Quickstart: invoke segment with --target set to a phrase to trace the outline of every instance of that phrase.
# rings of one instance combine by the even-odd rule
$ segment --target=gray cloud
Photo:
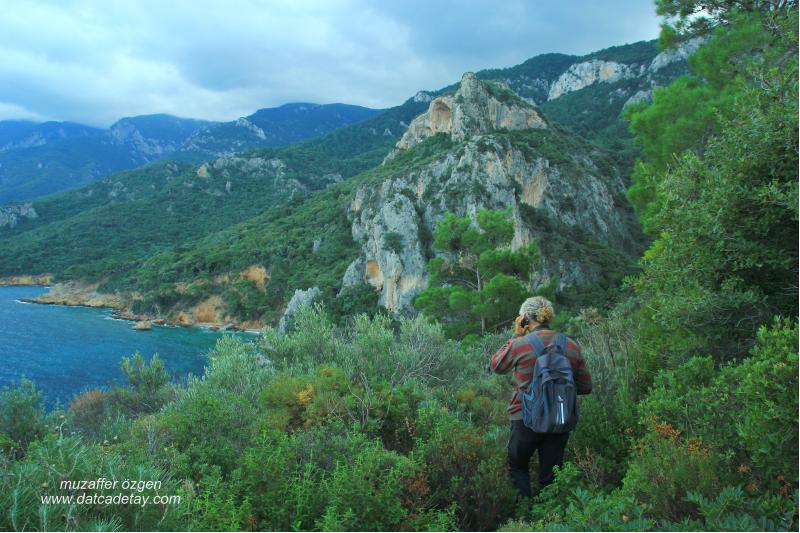
[[[90,0],[40,1],[3,1],[4,15],[0,20],[0,118],[19,118],[69,120],[104,126],[124,116],[162,112],[205,119],[230,120],[262,108],[293,101],[344,102],[376,107],[395,106],[420,89],[441,87],[456,81],[464,71],[511,66],[543,52],[583,54],[609,46],[657,37],[658,21],[651,3],[625,0],[592,1],[454,0],[329,0],[278,0],[182,1],[144,0],[135,2]]]

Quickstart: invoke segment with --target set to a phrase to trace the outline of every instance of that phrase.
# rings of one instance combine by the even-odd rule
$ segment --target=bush
[[[268,359],[258,351],[257,347],[254,343],[246,342],[232,336],[227,335],[219,339],[214,347],[209,353],[209,363],[206,368],[204,378],[207,386],[213,388],[227,391],[255,403],[259,393],[266,383],[274,374],[274,367]]]
[[[44,411],[44,407],[42,403],[42,391],[36,388],[33,382],[23,378],[17,386],[4,386],[0,392],[0,431],[13,443],[12,456],[21,457],[31,442],[43,436],[46,430]]]
[[[120,367],[128,382],[128,388],[115,388],[109,394],[109,400],[113,407],[129,415],[136,415],[144,413],[153,413],[159,410],[168,402],[174,398],[174,392],[169,385],[170,377],[164,366],[163,360],[155,353],[148,363],[139,352],[130,357],[122,357]]]
[[[740,365],[725,372],[724,379],[737,385],[735,395],[742,407],[736,427],[738,435],[746,445],[754,464],[760,469],[765,483],[776,489],[785,483],[797,487],[798,440],[798,324],[783,320],[775,320],[771,327],[762,326],[758,331],[757,342],[751,356]]]
[[[134,429],[134,447],[148,451],[151,456],[165,464],[172,464],[178,474],[198,481],[211,467],[218,466],[223,475],[229,474],[236,466],[243,451],[251,441],[255,414],[253,406],[245,399],[226,391],[203,386],[202,382],[195,382],[174,402],[170,404],[158,415],[137,420]]]
[[[428,488],[425,478],[413,461],[394,452],[386,450],[378,443],[372,442],[363,448],[349,461],[340,461],[321,487],[328,497],[323,518],[316,523],[318,528],[325,529],[336,524],[336,529],[366,531],[397,530],[409,519],[410,509],[424,508]]]
[[[618,489],[609,493],[586,487],[584,478],[576,465],[567,462],[560,468],[556,468],[554,481],[544,489],[535,497],[529,510],[526,511],[522,520],[514,520],[504,525],[500,531],[644,531],[650,529],[655,521],[645,518],[642,507],[631,497],[623,494]]]
[[[436,508],[445,509],[454,503],[459,527],[464,529],[491,530],[508,517],[513,509],[516,493],[508,477],[506,452],[507,432],[494,429],[490,432],[467,423],[434,405],[421,407],[418,414],[416,447],[412,454],[422,465],[430,488],[430,499]]]
[[[95,437],[99,434],[106,417],[106,406],[107,402],[106,393],[100,390],[95,389],[86,392],[74,398],[69,407],[69,412],[75,429],[85,436],[90,437]]]
[[[685,499],[690,492],[708,497],[714,495],[719,488],[717,465],[717,457],[710,452],[703,442],[695,438],[685,439],[671,424],[649,421],[647,434],[635,445],[626,475],[623,481],[623,494],[631,496],[648,505],[653,516],[662,519],[676,521],[691,514],[692,507]]]
[[[102,477],[121,484],[125,480],[161,481],[160,494],[176,495],[181,493],[177,483],[164,471],[149,464],[127,460],[111,448],[85,445],[79,438],[50,436],[30,445],[25,460],[0,466],[6,475],[0,476],[0,530],[41,530],[50,531],[106,529],[137,530],[159,530],[179,528],[179,506],[145,505],[116,505],[42,504],[41,496],[77,495],[85,491],[61,489],[60,482],[70,480],[95,480]],[[123,492],[118,484],[116,489],[96,493],[111,495]],[[140,494],[152,497],[156,491],[147,489]]]

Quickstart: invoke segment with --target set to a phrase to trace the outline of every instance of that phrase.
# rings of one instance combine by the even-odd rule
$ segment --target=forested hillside
[[[8,222],[0,231],[0,242],[8,253],[0,255],[0,274],[51,273],[57,281],[78,281],[83,294],[99,291],[101,301],[122,301],[125,317],[164,318],[184,324],[213,298],[214,323],[275,323],[295,291],[318,286],[332,306],[335,294],[344,293],[335,305],[353,310],[380,306],[398,308],[385,295],[407,281],[372,282],[382,296],[372,295],[361,279],[368,248],[375,243],[352,241],[348,233],[359,232],[348,204],[364,180],[336,185],[335,191],[315,199],[316,191],[367,171],[363,179],[374,184],[371,174],[392,178],[394,191],[373,206],[412,200],[414,213],[406,213],[386,233],[404,235],[404,251],[419,250],[413,257],[382,258],[378,266],[422,288],[426,274],[423,263],[433,251],[424,241],[444,212],[514,205],[518,239],[543,238],[544,261],[532,286],[550,285],[575,309],[590,299],[615,293],[622,277],[634,271],[635,259],[643,248],[643,240],[624,195],[635,149],[620,114],[624,106],[648,99],[654,87],[686,71],[686,57],[695,48],[682,44],[674,50],[658,51],[652,41],[606,49],[583,57],[544,54],[515,67],[478,72],[495,102],[529,106],[538,101],[550,126],[546,132],[473,132],[490,136],[470,142],[428,143],[414,159],[425,163],[404,168],[397,163],[391,174],[375,168],[415,118],[442,95],[454,94],[460,85],[420,93],[400,106],[315,140],[282,149],[256,150],[212,159],[202,164],[162,162],[115,175],[92,185],[25,205],[3,208],[0,213]],[[194,135],[186,145],[198,146],[174,154],[190,160],[219,141],[225,146],[225,133],[307,120],[309,113],[340,113],[335,106],[301,110],[294,104],[249,117],[246,125],[221,125]],[[321,210],[342,229],[325,236],[305,212]],[[283,245],[284,219],[291,219],[303,238]],[[412,188],[426,187],[425,196],[404,198],[400,177]],[[498,163],[503,175],[490,186],[482,176]],[[254,269],[269,273],[270,283],[246,281]],[[79,298],[55,296],[48,301],[86,303]],[[414,294],[403,289],[402,307],[407,307]],[[298,260],[309,266],[299,272],[289,265]],[[575,113],[559,112],[563,99]],[[553,183],[545,197],[534,191]],[[364,228],[387,223],[373,218]],[[472,116],[485,121],[488,109]],[[266,143],[250,131],[253,143]],[[62,292],[75,292],[72,284]]]
[[[39,391],[29,381],[0,392],[0,477],[0,529],[200,530],[451,530],[790,531],[798,529],[798,16],[795,2],[706,2],[659,0],[656,7],[665,20],[660,46],[667,49],[703,36],[701,48],[689,59],[690,73],[653,92],[653,102],[630,103],[625,115],[640,151],[627,195],[650,240],[644,244],[631,238],[613,192],[622,179],[607,152],[562,128],[506,86],[465,76],[457,91],[426,104],[383,165],[358,171],[388,145],[358,141],[373,138],[361,128],[336,131],[360,147],[342,161],[353,177],[309,195],[287,196],[287,205],[199,238],[184,248],[170,247],[119,273],[153,277],[152,283],[197,271],[217,275],[249,265],[247,254],[273,253],[277,280],[288,288],[324,285],[363,258],[364,274],[350,290],[367,290],[345,305],[339,299],[300,307],[280,331],[268,326],[254,343],[225,338],[211,351],[204,375],[174,385],[158,358],[127,357],[121,364],[128,386],[86,392],[61,409],[45,414]],[[533,290],[533,265],[549,234],[577,242],[577,228],[585,230],[584,250],[645,246],[635,269],[608,292],[581,298],[579,306],[565,309],[563,292],[551,291],[557,311],[555,326],[580,342],[595,390],[581,401],[581,415],[554,483],[527,501],[516,501],[506,466],[508,379],[486,373],[489,357],[511,333],[502,329],[465,336],[425,313],[354,313],[368,296],[390,298],[388,265],[409,268],[408,234],[391,229],[397,220],[436,221],[435,227],[415,226],[430,271],[441,273],[447,253],[478,246],[493,273],[508,267]],[[160,493],[181,496],[181,504],[168,506],[44,505],[41,494],[59,494],[61,480],[102,478],[162,480]],[[619,219],[596,217],[585,223],[587,208],[563,209],[570,199],[558,188],[557,203],[523,180],[517,192],[509,169],[537,165],[550,184],[590,188]],[[530,199],[505,212],[465,209],[469,197],[485,199]],[[460,196],[410,187],[434,177],[468,191]],[[466,157],[481,171],[487,190],[473,189],[475,173],[458,164]],[[469,311],[485,319],[495,301],[481,301]],[[342,156],[342,143],[323,140],[314,146]],[[523,232],[525,219],[549,231],[544,237]],[[419,198],[450,214],[416,212]],[[461,293],[453,304],[460,310],[471,301]],[[201,183],[197,168],[180,177]],[[359,233],[359,222],[379,231]],[[285,159],[305,145],[280,152]],[[520,302],[508,302],[512,318]],[[257,287],[244,276],[235,283]],[[600,240],[601,221],[610,237]],[[237,301],[246,313],[251,299]],[[35,228],[46,238],[47,223]],[[152,168],[167,175],[167,164]]]
[[[224,123],[176,117],[164,114],[147,115],[122,118],[106,130],[68,123],[25,124],[13,121],[0,122],[0,204],[36,199],[99,181],[107,176],[164,159],[198,162],[228,154],[256,148],[285,146],[320,136],[340,128],[369,118],[380,111],[353,105],[339,104],[320,105],[304,103],[261,109],[251,115]]]

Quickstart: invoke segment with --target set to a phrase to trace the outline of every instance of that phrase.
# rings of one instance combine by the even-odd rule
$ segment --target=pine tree
[[[477,225],[473,225],[468,217],[459,217],[449,212],[440,220],[434,233],[434,246],[440,254],[429,262],[428,269],[431,275],[431,287],[417,297],[414,305],[427,316],[441,320],[449,337],[459,338],[495,330],[507,324],[515,316],[518,304],[531,294],[527,282],[532,265],[540,263],[540,252],[535,243],[516,250],[511,249],[510,244],[513,238],[513,225],[507,212],[482,210],[477,214]]]

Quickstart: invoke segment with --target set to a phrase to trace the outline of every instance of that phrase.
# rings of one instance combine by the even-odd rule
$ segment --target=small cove
[[[0,387],[16,383],[23,377],[31,380],[44,392],[46,405],[50,408],[58,402],[67,406],[75,395],[90,389],[111,387],[124,384],[124,376],[119,367],[121,358],[139,352],[148,360],[157,352],[164,361],[167,369],[176,381],[184,380],[189,374],[201,375],[207,360],[207,353],[225,333],[213,332],[199,328],[155,327],[150,331],[133,331],[131,322],[113,318],[110,309],[42,305],[20,302],[19,298],[32,298],[44,293],[47,289],[41,286],[0,287]],[[237,333],[244,338],[251,339],[251,335]]]

